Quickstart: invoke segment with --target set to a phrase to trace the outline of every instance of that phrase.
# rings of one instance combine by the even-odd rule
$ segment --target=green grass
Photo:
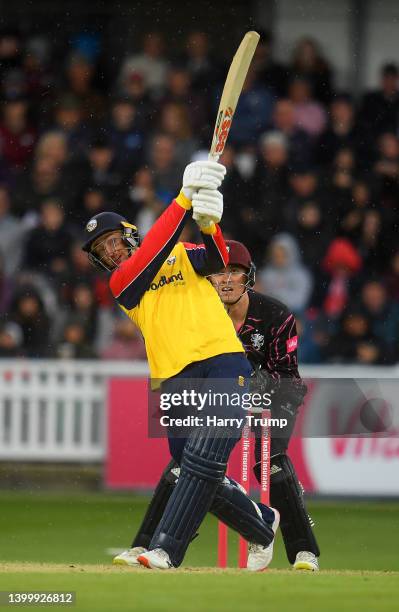
[[[111,548],[127,548],[143,514],[148,498],[140,496],[101,494],[72,494],[2,493],[0,497],[1,533],[0,550],[0,590],[20,589],[33,590],[76,590],[78,605],[72,608],[81,611],[102,610],[112,612],[126,607],[130,610],[163,610],[176,612],[181,610],[234,611],[267,609],[272,605],[278,611],[307,611],[312,608],[327,611],[374,611],[396,610],[399,593],[399,572],[399,557],[399,503],[315,502],[308,507],[316,523],[316,530],[322,553],[320,561],[323,571],[316,575],[296,574],[289,570],[280,536],[277,541],[273,570],[255,575],[234,569],[223,571],[208,569],[162,573],[113,567],[109,565],[112,555],[106,551]],[[214,568],[216,564],[217,534],[216,520],[209,516],[201,528],[200,535],[191,545],[184,564],[186,568]],[[230,566],[236,566],[236,537],[231,537]],[[20,565],[27,562],[64,565],[47,567]]]

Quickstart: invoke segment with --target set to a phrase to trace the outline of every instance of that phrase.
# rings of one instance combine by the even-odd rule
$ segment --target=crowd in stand
[[[41,36],[29,37],[12,30],[0,32],[0,357],[145,359],[143,340],[128,319],[115,308],[104,277],[91,266],[81,249],[82,229],[91,215],[111,208],[138,225],[142,237],[180,188],[184,165],[207,153],[226,66],[214,57],[206,33],[193,31],[182,43],[179,54],[171,56],[160,33],[145,33],[139,52],[122,58],[112,76],[103,70],[99,37],[76,36],[61,59],[53,54],[49,40]],[[288,65],[274,60],[270,35],[264,32],[243,90],[222,162],[228,167],[224,184],[225,210],[222,227],[226,236],[243,241],[249,248],[258,267],[256,288],[283,301],[297,315],[301,363],[341,363],[390,364],[399,362],[399,246],[397,242],[399,213],[399,70],[393,61],[381,67],[379,88],[356,98],[336,88],[334,68],[312,39],[299,39]],[[194,223],[184,230],[183,240],[199,242]]]

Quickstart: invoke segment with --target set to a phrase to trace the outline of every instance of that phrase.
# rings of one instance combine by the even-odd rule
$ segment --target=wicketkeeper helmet
[[[229,264],[233,265],[237,265],[241,266],[247,270],[247,286],[252,287],[255,283],[256,267],[247,248],[243,243],[233,240],[225,240],[226,244],[229,255]]]

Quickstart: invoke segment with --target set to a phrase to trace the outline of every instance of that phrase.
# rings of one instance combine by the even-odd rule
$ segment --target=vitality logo
[[[180,281],[184,281],[184,278],[182,274],[181,270],[176,274],[174,274],[168,277],[164,274],[160,279],[158,283],[151,283],[150,288],[152,290],[156,290],[168,284]]]

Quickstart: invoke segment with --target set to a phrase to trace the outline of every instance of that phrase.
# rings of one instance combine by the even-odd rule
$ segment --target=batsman
[[[228,262],[228,252],[218,223],[223,213],[223,197],[219,190],[225,173],[225,166],[213,161],[199,161],[188,165],[184,173],[182,190],[154,224],[141,243],[136,227],[118,214],[111,212],[100,213],[89,220],[85,229],[86,241],[83,247],[94,265],[110,273],[109,286],[120,307],[139,328],[144,338],[152,381],[161,381],[161,392],[173,390],[194,379],[198,388],[207,391],[212,380],[227,380],[231,391],[239,397],[248,392],[251,367],[231,320],[208,279],[209,275],[225,267]],[[177,567],[181,564],[188,546],[208,511],[212,510],[222,520],[250,542],[260,570],[271,562],[274,536],[279,522],[279,512],[266,506],[252,502],[241,489],[225,477],[228,459],[242,431],[231,425],[218,430],[196,426],[190,428],[186,437],[177,437],[175,430],[167,429],[169,448],[174,461],[180,468],[179,480],[165,499],[145,548],[136,558],[137,562],[149,568],[166,569]],[[203,237],[203,245],[199,246],[177,242],[186,221],[192,216],[196,219]],[[229,417],[244,421],[246,413],[242,405],[228,406]]]
[[[253,367],[250,385],[251,392],[270,393],[272,398],[271,407],[272,417],[286,419],[289,425],[283,430],[273,426],[271,432],[271,458],[270,493],[271,505],[280,512],[280,525],[288,560],[295,570],[317,571],[320,552],[313,532],[311,520],[307,513],[303,498],[303,492],[287,450],[298,410],[306,393],[306,387],[299,375],[297,357],[297,333],[294,315],[279,301],[252,290],[255,280],[255,267],[248,250],[242,243],[229,239],[226,243],[229,253],[229,263],[222,271],[213,273],[209,277],[234,325],[237,334],[245,349],[247,357]],[[114,564],[137,565],[137,556],[146,549],[166,503],[178,479],[177,465],[172,461],[166,468],[158,485],[131,548],[114,557]],[[254,472],[260,485],[261,438],[256,435]],[[260,569],[257,558],[257,549],[250,544],[247,569]]]

